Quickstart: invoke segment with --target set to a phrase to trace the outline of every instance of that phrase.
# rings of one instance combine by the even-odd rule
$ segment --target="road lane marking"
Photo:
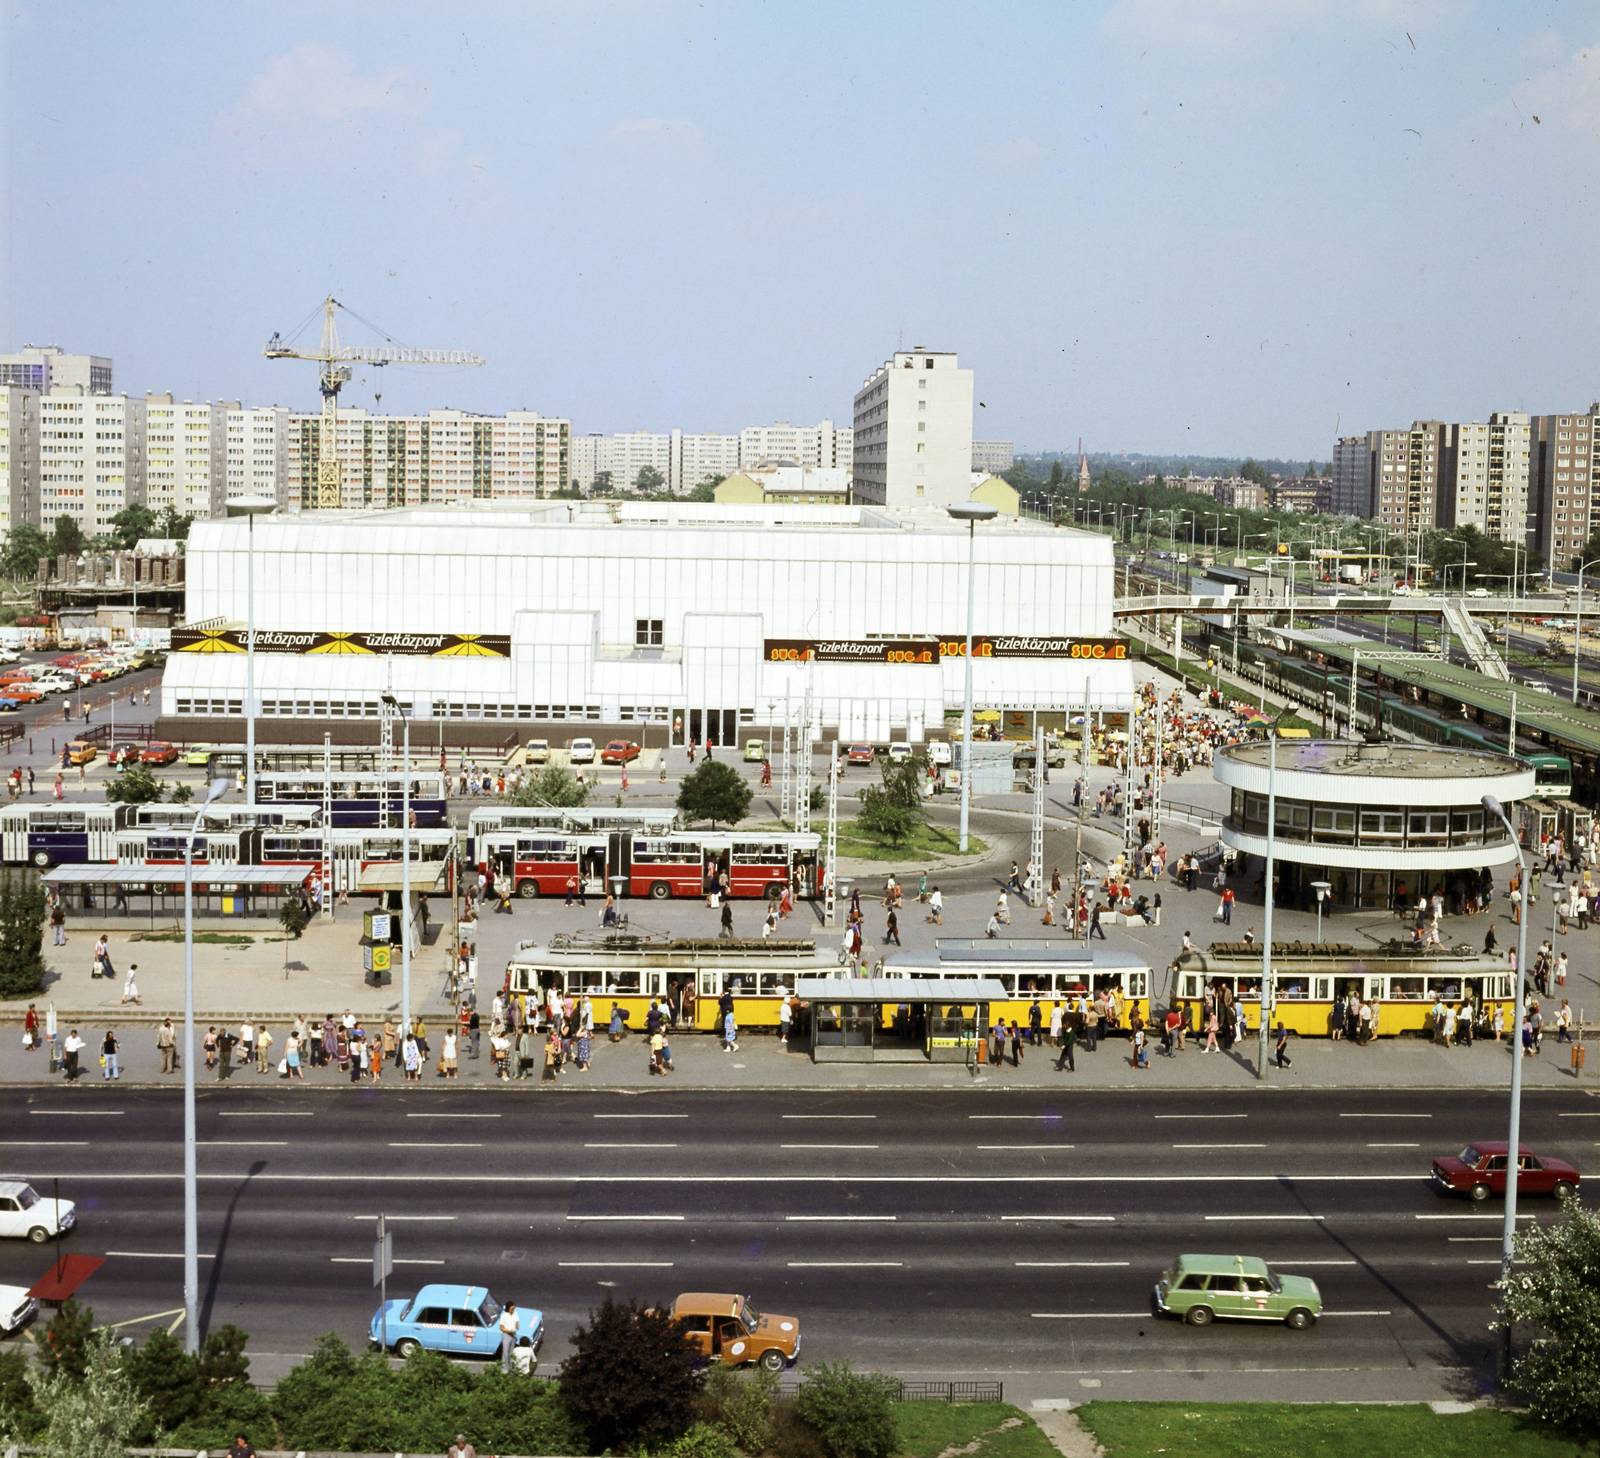
[[[1246,1113],[1200,1113],[1186,1114],[1157,1114],[1153,1116],[1156,1120],[1185,1120],[1246,1119],[1250,1116]]]
[[[28,1114],[38,1116],[121,1116],[126,1112],[122,1110],[87,1109],[61,1109],[57,1110],[45,1109],[30,1109]]]
[[[635,1261],[589,1261],[585,1262],[569,1261],[562,1261],[557,1264],[563,1268],[611,1268],[615,1269],[632,1268],[671,1268],[675,1264],[671,1261],[657,1262]]]
[[[1359,1263],[1354,1259],[1336,1260],[1296,1260],[1275,1258],[1267,1263],[1274,1266],[1302,1268],[1315,1267],[1337,1267],[1354,1266]]]
[[[1500,1213],[1487,1213],[1481,1214],[1466,1212],[1457,1214],[1413,1214],[1415,1220],[1491,1220],[1503,1222],[1504,1216]],[[1516,1218],[1520,1220],[1532,1220],[1537,1218],[1536,1213],[1519,1213]]]
[[[993,1115],[969,1114],[969,1120],[1019,1120],[1058,1121],[1063,1117],[1058,1114],[1028,1115]]]
[[[311,1110],[247,1110],[243,1111],[218,1111],[219,1117],[312,1117],[315,1111]]]
[[[1002,1215],[1002,1222],[1022,1221],[1091,1222],[1113,1222],[1118,1218],[1110,1215]]]
[[[879,1116],[875,1114],[783,1114],[782,1118],[788,1120],[874,1120]]]
[[[1320,1313],[1322,1317],[1369,1317],[1373,1316],[1386,1317],[1391,1316],[1392,1312],[1388,1310],[1324,1311]]]
[[[898,1220],[897,1215],[845,1215],[791,1215],[784,1217],[787,1222],[822,1222],[837,1221],[860,1222],[894,1222]]]
[[[1589,1118],[1600,1118],[1600,1112],[1565,1112],[1557,1114],[1558,1117],[1566,1118],[1570,1117]]]
[[[787,1266],[793,1268],[848,1268],[871,1267],[903,1267],[904,1262],[896,1261],[788,1261]]]
[[[1447,1241],[1451,1243],[1499,1243],[1502,1237],[1447,1237]]]
[[[196,1140],[197,1146],[229,1147],[285,1147],[289,1142],[285,1140]]]
[[[1268,1147],[1265,1143],[1174,1143],[1171,1148],[1178,1149],[1256,1149]]]
[[[417,1215],[387,1214],[383,1217],[389,1222],[401,1221],[412,1222],[453,1222],[459,1218],[454,1215]],[[380,1216],[359,1214],[346,1217],[352,1220],[377,1220]]]
[[[1034,1143],[1032,1144],[980,1144],[975,1148],[980,1151],[991,1150],[1071,1150],[1077,1147],[1072,1144],[1044,1143]]]
[[[1061,1319],[1065,1320],[1082,1319],[1154,1319],[1149,1311],[1114,1313],[1070,1313],[1036,1312],[1030,1314],[1036,1319]]]
[[[1325,1220],[1326,1216],[1306,1214],[1227,1214],[1223,1215],[1204,1215],[1204,1220],[1210,1222],[1262,1221],[1303,1221],[1312,1222]]]
[[[1500,1259],[1486,1259],[1468,1258],[1465,1263],[1469,1265],[1490,1265],[1497,1266],[1502,1263]]]
[[[567,1214],[564,1219],[575,1221],[609,1221],[632,1220],[657,1221],[684,1221],[687,1217],[683,1215],[643,1214],[634,1215],[620,1214],[609,1214],[581,1215]]]
[[[86,1140],[69,1141],[55,1140],[33,1141],[24,1141],[8,1139],[4,1142],[10,1147],[86,1147],[91,1142]]]
[[[105,1252],[107,1257],[165,1259],[185,1259],[185,1252],[161,1252],[109,1250]],[[197,1258],[203,1260],[215,1258],[214,1254],[204,1253],[198,1253]]]
[[[432,1266],[442,1266],[446,1262],[442,1259],[396,1259],[391,1262],[394,1266],[407,1265]],[[372,1265],[372,1256],[362,1257],[330,1258],[330,1263],[343,1263],[367,1265]]]
[[[452,1142],[430,1141],[404,1142],[390,1141],[387,1147],[396,1148],[420,1148],[433,1149],[456,1148],[480,1148],[484,1146],[481,1142]]]
[[[787,1143],[780,1145],[780,1148],[787,1149],[851,1150],[875,1150],[881,1146],[874,1144],[832,1144],[810,1143]]]
[[[409,1118],[450,1118],[473,1119],[497,1119],[502,1116],[498,1113],[416,1112],[411,1112],[405,1116]]]
[[[591,1142],[585,1144],[584,1148],[619,1149],[673,1149],[680,1147],[675,1143],[643,1142]]]
[[[1345,1118],[1374,1119],[1430,1119],[1434,1116],[1430,1113],[1401,1112],[1397,1113],[1340,1113],[1338,1117]]]
[[[1021,1268],[1081,1268],[1126,1267],[1130,1265],[1130,1261],[1015,1261],[1014,1266]]]
[[[597,1119],[681,1119],[690,1117],[687,1113],[596,1113],[592,1116]]]
[[[1372,1148],[1420,1148],[1420,1143],[1368,1143],[1365,1147]]]

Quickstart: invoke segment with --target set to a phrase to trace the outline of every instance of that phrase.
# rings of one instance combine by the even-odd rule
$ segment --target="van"
[[[569,761],[573,764],[593,764],[595,757],[595,744],[593,738],[581,737],[568,740]]]
[[[673,1304],[670,1316],[682,1325],[686,1336],[703,1358],[731,1367],[757,1362],[769,1372],[778,1373],[798,1361],[800,1330],[797,1318],[760,1313],[745,1297],[735,1294],[682,1293]]]
[[[946,741],[935,740],[927,742],[926,751],[930,763],[935,766],[949,766],[952,762],[951,745]]]
[[[525,749],[525,758],[527,763],[545,763],[549,761],[550,753],[548,740],[535,738],[527,741]]]

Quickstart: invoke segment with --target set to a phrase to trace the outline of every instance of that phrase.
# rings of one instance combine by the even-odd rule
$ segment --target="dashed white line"
[[[1340,1113],[1338,1117],[1350,1119],[1430,1119],[1434,1116],[1430,1113],[1399,1112],[1397,1113]]]
[[[596,1113],[592,1116],[597,1119],[682,1119],[690,1117],[687,1113]]]
[[[613,1268],[617,1269],[634,1268],[673,1268],[674,1262],[668,1261],[658,1262],[636,1261],[562,1261],[557,1264],[563,1268]]]
[[[55,1140],[25,1141],[6,1139],[6,1145],[13,1148],[22,1147],[49,1147],[53,1148],[68,1147],[87,1147],[91,1142],[86,1140],[70,1141]]]
[[[1503,1223],[1503,1213],[1489,1213],[1481,1214],[1465,1212],[1457,1214],[1413,1214],[1415,1220],[1491,1220]],[[1516,1218],[1520,1220],[1532,1220],[1537,1218],[1535,1213],[1519,1213]]]
[[[183,1259],[185,1252],[161,1252],[109,1250],[105,1252],[107,1257],[161,1259]],[[198,1253],[198,1260],[215,1259],[214,1254],[206,1253]]]
[[[481,1142],[460,1142],[420,1141],[408,1142],[390,1141],[387,1147],[398,1148],[415,1148],[436,1149],[459,1148],[480,1148],[484,1146]]]
[[[1280,1258],[1268,1261],[1268,1265],[1287,1268],[1334,1267],[1356,1266],[1358,1262],[1354,1259],[1336,1260],[1293,1260]]]
[[[1030,1144],[979,1144],[976,1149],[982,1151],[1026,1150],[1070,1150],[1075,1149],[1076,1145],[1070,1144],[1046,1143],[1034,1143]]]
[[[442,1266],[446,1262],[442,1259],[396,1259],[391,1263],[396,1266],[406,1265],[411,1266]],[[330,1263],[338,1263],[372,1265],[372,1256],[339,1258],[330,1258]]]
[[[969,1120],[1022,1120],[1045,1121],[1059,1121],[1063,1116],[1056,1114],[1030,1115],[999,1115],[969,1114]]]
[[[1171,1148],[1178,1149],[1258,1149],[1267,1147],[1265,1143],[1174,1143]]]
[[[626,1220],[682,1222],[686,1219],[686,1215],[642,1214],[589,1214],[581,1215],[567,1214],[564,1219],[571,1221],[622,1221]]]
[[[1447,1241],[1451,1243],[1500,1243],[1502,1237],[1447,1237]]]
[[[1153,1116],[1156,1120],[1193,1120],[1246,1119],[1250,1116],[1246,1113],[1198,1113],[1186,1114],[1157,1114]]]
[[[1132,1263],[1128,1261],[1015,1261],[1014,1266],[1021,1268],[1084,1268],[1127,1267]]]
[[[1110,1223],[1115,1221],[1118,1217],[1107,1215],[1001,1215],[1002,1222],[1044,1221],[1063,1222],[1095,1222]]]
[[[793,1268],[850,1268],[873,1267],[903,1267],[904,1262],[896,1261],[788,1261],[787,1266]]]
[[[1372,1148],[1420,1148],[1420,1143],[1368,1143],[1365,1147]]]
[[[398,1221],[413,1222],[453,1222],[459,1218],[454,1215],[417,1215],[387,1214],[383,1217],[390,1223]],[[376,1220],[380,1216],[374,1215],[357,1214],[348,1216],[352,1220]]]
[[[315,1110],[241,1110],[239,1111],[218,1111],[219,1117],[312,1117]]]
[[[285,1147],[289,1141],[283,1140],[196,1140],[197,1146],[229,1147]]]
[[[785,1217],[786,1222],[830,1222],[835,1221],[858,1222],[895,1222],[899,1218],[895,1215],[790,1215]]]
[[[1227,1214],[1225,1215],[1204,1215],[1204,1221],[1212,1222],[1271,1221],[1275,1222],[1294,1221],[1319,1222],[1325,1220],[1325,1216],[1306,1214]]]
[[[414,1119],[439,1118],[464,1119],[497,1119],[502,1116],[498,1113],[442,1112],[411,1112],[405,1116]]]
[[[643,1142],[591,1142],[585,1143],[584,1148],[611,1149],[675,1149],[679,1146],[675,1143],[665,1143],[650,1141]]]
[[[780,1117],[786,1120],[875,1120],[878,1116],[874,1114],[785,1114]]]
[[[880,1146],[876,1144],[834,1144],[812,1143],[786,1143],[779,1146],[784,1149],[852,1150],[877,1150]]]
[[[99,1116],[106,1117],[123,1115],[126,1111],[120,1110],[90,1109],[30,1109],[28,1114],[36,1116]]]

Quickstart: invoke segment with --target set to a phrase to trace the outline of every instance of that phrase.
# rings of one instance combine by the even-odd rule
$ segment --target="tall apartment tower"
[[[1373,505],[1372,451],[1368,436],[1340,437],[1335,443],[1332,459],[1332,492],[1330,510],[1335,513],[1367,518],[1374,516]]]
[[[86,355],[68,355],[57,345],[24,345],[20,352],[0,355],[0,387],[21,387],[41,394],[57,387],[79,387],[87,394],[108,395],[112,392],[112,359]]]
[[[1440,478],[1439,523],[1448,526],[1474,526],[1486,536],[1509,543],[1525,544],[1529,519],[1530,419],[1524,412],[1493,413],[1487,423],[1471,422],[1447,427],[1445,450],[1446,476]]]
[[[179,516],[207,519],[223,516],[227,492],[227,424],[229,412],[240,410],[239,403],[176,401],[171,393],[147,393],[144,402],[145,427],[148,433],[148,499],[145,504],[158,513],[170,508]]]
[[[853,499],[860,503],[901,507],[924,505],[942,507],[966,500],[970,494],[974,384],[972,371],[959,369],[955,353],[932,352],[921,347],[897,353],[864,382],[854,399],[854,427],[852,443]]]
[[[80,386],[58,386],[38,396],[38,524],[48,529],[62,515],[73,517],[86,537],[108,532],[113,518],[127,506],[145,504],[145,401],[124,396],[93,395]]]
[[[287,504],[287,469],[289,438],[289,409],[279,406],[246,408],[234,403],[226,411],[226,476],[224,490],[224,502],[241,497],[271,498],[283,506]]]
[[[13,526],[25,523],[38,524],[39,462],[38,394],[30,389],[0,386],[0,530],[9,531]]]
[[[1376,431],[1368,433],[1371,460],[1373,519],[1402,533],[1439,524],[1439,485],[1445,462],[1448,427],[1441,421],[1414,421],[1408,430]]]
[[[1554,570],[1573,570],[1586,543],[1600,527],[1600,401],[1581,413],[1534,416],[1530,423],[1530,473],[1532,504],[1530,511],[1528,539],[1530,547],[1543,555]]]

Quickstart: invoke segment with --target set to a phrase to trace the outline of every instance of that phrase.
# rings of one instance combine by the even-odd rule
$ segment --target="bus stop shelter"
[[[989,1003],[1007,999],[1005,985],[996,978],[904,978],[798,977],[795,995],[810,1006],[812,1061],[868,1062],[891,1061],[971,1062],[987,1032]]]
[[[165,927],[183,921],[185,889],[183,865],[131,863],[61,865],[38,873],[40,883],[57,891],[66,907],[68,930],[110,930]],[[197,862],[193,872],[194,917],[197,925],[242,920],[275,920],[283,902],[296,896],[309,870],[303,866],[215,866]]]

